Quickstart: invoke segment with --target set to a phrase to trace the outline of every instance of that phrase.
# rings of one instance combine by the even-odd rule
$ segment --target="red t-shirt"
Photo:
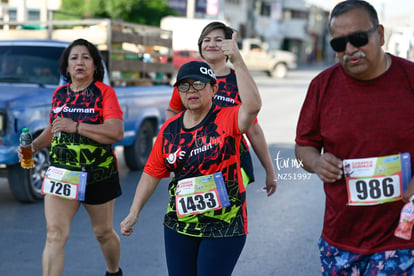
[[[303,146],[312,146],[330,153],[341,159],[375,157],[407,152],[411,153],[411,161],[413,165],[414,146],[414,63],[392,56],[392,64],[388,71],[374,80],[366,81],[359,81],[348,75],[339,63],[335,65],[318,75],[311,83],[299,117],[297,129],[296,144]],[[407,241],[394,237],[393,233],[398,224],[400,212],[403,206],[403,201],[371,206],[347,206],[347,192],[344,178],[332,184],[324,183],[326,198],[324,225],[322,235],[327,242],[339,248],[362,254],[371,254],[379,251],[403,248],[414,248],[414,239]]]
[[[85,169],[88,173],[88,184],[99,182],[112,177],[118,173],[118,169],[116,157],[111,144],[102,144],[94,140],[76,133],[71,133],[61,132],[61,138],[54,137],[51,146],[50,157],[52,165],[76,170]],[[123,113],[121,109],[115,92],[113,88],[99,81],[95,81],[82,91],[75,94],[69,88],[69,83],[56,89],[52,98],[52,106],[50,114],[51,124],[56,117],[71,118],[73,121],[91,124],[101,124],[107,119],[112,118],[123,119]]]
[[[230,74],[223,76],[217,76],[217,81],[218,89],[213,98],[213,103],[220,107],[226,107],[240,105],[241,103],[241,99],[239,93],[235,71],[231,69]],[[241,151],[241,157],[242,167],[245,171],[249,177],[249,184],[255,180],[254,171],[252,161],[249,151],[249,147],[247,142],[243,135],[240,151]],[[176,86],[174,86],[173,94],[170,100],[169,107],[175,110],[181,111],[186,110],[182,103],[179,93]],[[253,124],[257,123],[257,117],[256,119]]]
[[[172,171],[176,180],[212,174],[221,170],[225,182],[231,205],[225,209],[209,211],[206,213],[179,218],[176,213],[175,197],[177,181],[171,181],[169,185],[170,199],[164,221],[166,226],[180,233],[193,236],[214,237],[225,237],[238,236],[247,234],[247,217],[245,201],[246,197],[240,167],[240,143],[242,134],[238,128],[238,113],[239,107],[221,108],[214,105],[200,124],[190,129],[186,129],[183,125],[183,113],[178,114],[164,123],[159,133],[146,165],[143,171],[154,177],[159,178],[169,177]]]

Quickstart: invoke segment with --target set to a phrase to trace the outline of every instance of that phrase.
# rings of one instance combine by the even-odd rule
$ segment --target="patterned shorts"
[[[405,249],[380,252],[370,255],[362,255],[339,249],[329,244],[321,237],[318,243],[320,253],[321,263],[322,275],[327,276],[340,276],[342,275],[357,276],[414,276],[414,249]]]

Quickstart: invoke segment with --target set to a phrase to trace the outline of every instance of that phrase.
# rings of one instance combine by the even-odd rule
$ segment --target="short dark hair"
[[[78,46],[85,46],[88,50],[88,51],[92,58],[96,69],[93,77],[94,81],[103,81],[104,75],[104,69],[101,55],[99,51],[95,45],[88,41],[84,39],[76,39],[65,49],[60,58],[59,63],[59,70],[61,74],[65,77],[67,82],[72,82],[71,77],[67,71],[68,61],[69,55],[73,47]]]
[[[374,26],[378,26],[379,24],[378,14],[373,6],[367,2],[362,0],[347,0],[342,2],[341,2],[336,5],[331,12],[329,20],[329,30],[330,28],[332,19],[354,9],[362,9],[366,11],[369,15]]]
[[[204,39],[210,32],[214,30],[219,29],[223,30],[225,37],[225,39],[230,39],[232,38],[233,30],[232,28],[228,26],[221,22],[215,21],[206,25],[203,29],[199,37],[198,42],[198,49],[201,56],[201,57],[205,58],[202,55],[202,53],[201,46]]]

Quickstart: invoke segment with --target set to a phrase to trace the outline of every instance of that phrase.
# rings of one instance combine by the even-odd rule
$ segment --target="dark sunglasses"
[[[187,92],[190,88],[191,86],[196,90],[198,91],[204,89],[206,85],[206,83],[201,81],[194,81],[193,83],[187,82],[182,82],[177,85],[177,88],[179,92],[183,93]]]
[[[357,47],[361,47],[366,45],[368,43],[369,39],[369,35],[375,31],[378,27],[378,26],[379,25],[375,26],[371,29],[367,31],[356,32],[346,36],[337,37],[332,39],[330,42],[330,44],[334,51],[339,52],[341,52],[345,51],[347,43],[350,42],[353,46]]]

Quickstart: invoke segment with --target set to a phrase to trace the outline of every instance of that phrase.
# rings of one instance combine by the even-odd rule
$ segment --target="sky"
[[[414,13],[414,0],[366,0],[371,4],[372,4],[377,11],[380,16],[383,15],[385,20],[391,19],[393,17],[408,15]],[[317,4],[329,10],[333,8],[336,3],[341,2],[336,0],[307,0],[307,2]]]

